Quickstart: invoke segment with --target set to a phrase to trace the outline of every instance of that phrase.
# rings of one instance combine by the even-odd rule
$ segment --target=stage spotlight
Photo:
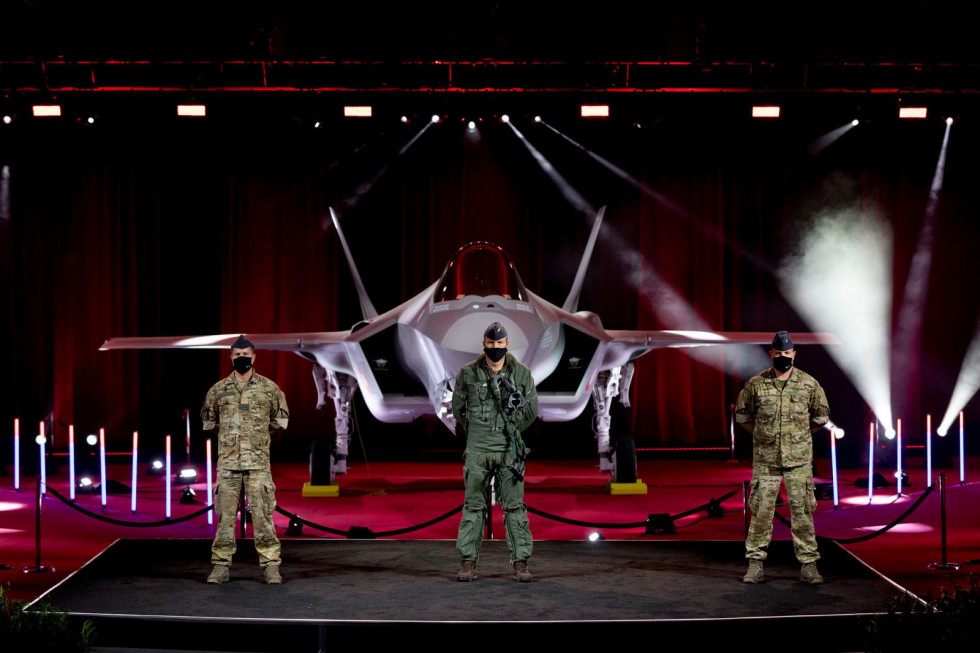
[[[79,479],[77,486],[77,488],[81,490],[88,491],[93,487],[93,483],[91,477],[84,476]]]
[[[539,123],[543,121],[542,120],[541,116],[537,115],[539,116],[535,116],[533,120],[534,120],[535,123]]]
[[[149,475],[161,475],[165,473],[165,468],[163,460],[156,459],[151,462],[148,468],[147,473]]]
[[[47,441],[46,440],[45,436],[40,434],[35,437],[35,442],[39,445],[43,444]]]
[[[439,115],[433,115],[431,118],[431,122],[434,123],[438,123],[442,120],[441,119]]]
[[[295,515],[290,520],[289,524],[285,532],[285,535],[290,536],[297,536],[302,535],[303,524],[298,519]]]
[[[94,434],[90,434],[86,436],[86,443],[91,446],[94,446],[98,444],[98,436]]]
[[[922,119],[927,118],[927,108],[923,107],[901,107],[899,111],[899,118]]]
[[[609,117],[609,105],[581,105],[580,112],[581,117]]]
[[[476,129],[476,124],[473,120],[469,121],[467,125],[468,129],[472,131]]]
[[[4,124],[11,124],[13,118],[9,115],[4,115],[2,119]]]
[[[605,539],[599,532],[593,532],[588,535],[588,539],[590,542],[601,541]]]
[[[780,106],[752,106],[752,117],[757,118],[778,118],[780,115]]]
[[[60,105],[34,105],[32,108],[32,112],[35,117],[56,117],[61,116],[61,109]]]
[[[323,124],[319,121],[315,121],[313,126],[314,126],[315,129],[320,129],[322,125]]]
[[[344,117],[372,117],[372,106],[344,106]]]
[[[186,486],[183,490],[179,502],[181,504],[191,504],[196,503],[196,494],[194,490],[190,486]]]
[[[946,118],[946,123],[947,125],[951,125],[953,124],[953,120],[951,117],[947,117],[949,118]]]
[[[178,474],[179,480],[185,483],[192,483],[196,481],[197,477],[197,471],[193,468],[185,467],[180,470]]]
[[[89,116],[86,120],[87,123],[90,124],[90,125],[95,123],[95,119],[93,116]]]
[[[673,534],[676,532],[674,526],[673,518],[667,513],[660,513],[658,514],[650,514],[646,523],[645,534]]]
[[[859,125],[859,120],[855,119],[853,121],[852,119],[851,125],[855,127]]]
[[[193,105],[177,105],[177,115],[184,117],[206,117],[206,106],[201,104],[195,104]]]
[[[503,114],[501,117],[501,122],[505,123],[505,124],[510,122],[510,119],[508,114]]]
[[[907,486],[908,482],[908,476],[906,472],[902,471],[895,471],[893,476],[897,479],[900,479],[903,486]]]

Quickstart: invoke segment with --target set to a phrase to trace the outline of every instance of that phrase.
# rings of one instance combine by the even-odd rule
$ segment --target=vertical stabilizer
[[[591,233],[582,258],[572,287],[569,294],[562,307],[563,310],[573,313],[577,311],[577,307],[586,272],[599,232],[606,207],[602,206],[598,211],[593,225]]]
[[[341,243],[357,290],[362,312],[362,319],[368,319],[376,317],[378,314],[370,299],[367,294],[340,225],[338,216],[332,207],[330,207],[330,214],[337,233]]]

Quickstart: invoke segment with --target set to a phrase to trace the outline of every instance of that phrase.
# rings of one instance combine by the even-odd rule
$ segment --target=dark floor
[[[834,642],[813,640],[818,650],[857,650],[867,620],[884,613],[901,589],[836,545],[826,544],[820,564],[826,583],[812,586],[801,583],[790,542],[774,542],[764,583],[750,586],[739,581],[744,568],[742,543],[727,541],[538,541],[531,568],[536,577],[532,583],[515,582],[504,541],[485,543],[476,583],[456,583],[453,541],[303,539],[283,542],[283,585],[265,586],[250,540],[243,540],[230,582],[216,587],[202,582],[209,570],[207,540],[150,540],[120,540],[44,596],[77,619],[92,619],[97,624],[99,647],[145,646],[148,641],[162,648],[202,648],[202,636],[212,650],[317,650],[323,636],[330,642],[398,638],[410,633],[443,637],[465,627],[468,634],[516,626],[574,644],[596,637],[596,645],[612,633],[696,632],[710,637],[738,636],[766,620],[770,635],[808,623],[817,639],[821,624],[834,623]]]

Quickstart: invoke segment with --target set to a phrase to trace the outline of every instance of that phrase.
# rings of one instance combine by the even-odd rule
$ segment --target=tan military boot
[[[763,576],[764,572],[763,565],[763,561],[755,559],[750,559],[748,569],[743,579],[743,583],[759,583],[763,582]]]
[[[229,581],[230,577],[229,569],[229,565],[217,565],[216,563],[207,579],[207,583],[216,584],[220,584]]]
[[[268,584],[282,584],[282,579],[278,563],[271,563],[264,568],[265,582]]]
[[[815,561],[802,564],[800,579],[803,582],[810,584],[819,584],[823,582],[823,578],[818,572]]]
[[[476,563],[471,560],[462,560],[461,567],[457,575],[457,581],[462,582],[469,582],[477,579],[478,577],[476,569]]]
[[[530,582],[533,577],[529,571],[525,560],[514,562],[514,576],[517,581],[522,582]]]

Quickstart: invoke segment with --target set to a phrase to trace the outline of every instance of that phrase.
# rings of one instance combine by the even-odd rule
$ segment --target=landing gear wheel
[[[617,483],[635,483],[637,480],[637,471],[635,441],[630,437],[623,437],[616,439],[613,456],[613,481]]]

